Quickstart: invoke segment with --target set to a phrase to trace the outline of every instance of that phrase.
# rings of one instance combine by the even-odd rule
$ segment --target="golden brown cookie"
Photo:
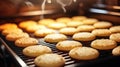
[[[24,37],[20,38],[15,41],[15,45],[19,47],[25,47],[29,46],[36,45],[38,44],[38,40],[34,38],[28,37]]]
[[[112,54],[115,56],[119,56],[120,54],[120,46],[115,47],[112,51]]]
[[[115,34],[111,34],[109,38],[109,39],[113,40],[117,42],[120,42],[120,33],[113,33]]]
[[[55,43],[61,41],[63,41],[67,39],[67,38],[68,37],[63,34],[48,34],[48,35],[44,37],[44,39],[46,42]]]
[[[69,51],[74,48],[77,47],[82,47],[82,43],[81,43],[77,41],[71,41],[67,40],[65,41],[61,41],[56,44],[56,48],[63,51]]]
[[[120,33],[120,26],[114,26],[109,29],[112,33]]]
[[[81,25],[83,25],[83,23],[79,21],[72,21],[68,23],[65,24],[69,27],[77,27]]]
[[[49,24],[48,27],[54,29],[58,29],[56,30],[63,28],[67,27],[66,26],[66,24],[62,23],[55,23],[53,24]]]
[[[97,19],[89,18],[87,19],[82,21],[84,25],[85,24],[88,25],[92,25],[98,22],[98,20]]]
[[[6,35],[5,36],[11,33],[22,33],[23,32],[22,29],[16,28],[14,29],[6,29],[2,31],[2,35]]]
[[[58,31],[62,34],[68,35],[72,35],[78,32],[76,28],[69,27],[67,28],[63,28]]]
[[[97,37],[93,34],[88,32],[82,32],[74,34],[72,38],[75,40],[82,41],[90,41],[95,39]]]
[[[87,19],[87,17],[83,16],[73,16],[72,19],[74,21],[82,21]]]
[[[41,55],[35,58],[34,62],[36,66],[41,67],[60,67],[64,66],[65,62],[65,60],[61,55],[55,54],[45,54]]]
[[[57,18],[56,21],[61,23],[65,23],[65,24],[71,21],[71,18],[67,17],[60,17],[62,18]]]
[[[20,38],[24,37],[28,37],[30,36],[26,33],[22,32],[23,33],[17,32],[19,33],[11,33],[6,36],[6,40],[10,41],[14,41]]]
[[[55,23],[55,20],[48,18],[47,19],[43,19],[38,21],[39,24],[42,25],[48,26],[50,24]]]
[[[100,21],[102,22],[95,23],[93,26],[96,28],[101,29],[110,28],[112,25],[112,23],[104,21]]]
[[[95,59],[100,56],[99,55],[98,49],[97,51],[96,49],[89,47],[75,47],[77,48],[72,48],[74,49],[70,50],[69,55],[71,57],[78,60],[90,60]]]
[[[16,24],[12,23],[6,23],[1,25],[0,26],[0,31],[2,31],[6,29],[14,29],[18,28]]]
[[[117,45],[117,43],[115,41],[107,39],[99,39],[92,41],[91,46],[91,47],[101,50],[107,50],[115,48]]]
[[[110,36],[111,35],[111,31],[108,29],[96,29],[92,31],[92,35],[93,34],[100,37],[102,36],[103,37]]]
[[[20,28],[26,29],[27,27],[32,26],[37,24],[37,22],[30,20],[26,21],[23,21],[18,24]]]
[[[78,26],[77,29],[78,31],[83,32],[90,32],[95,29],[95,27],[91,25],[80,25],[82,26]]]
[[[43,29],[35,31],[34,35],[37,37],[45,37],[46,35],[56,33],[56,31],[51,29]]]
[[[32,45],[34,46],[29,46],[23,49],[23,54],[27,56],[34,57],[36,57],[40,55],[48,53],[52,53],[52,51],[49,47],[40,45]]]
[[[42,29],[46,29],[47,28],[43,25],[32,25],[34,26],[30,26],[26,28],[26,31],[32,33],[33,33],[38,30]]]

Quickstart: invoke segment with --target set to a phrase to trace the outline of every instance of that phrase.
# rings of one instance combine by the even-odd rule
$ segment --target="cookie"
[[[91,25],[80,25],[82,26],[78,26],[77,29],[78,31],[83,32],[90,32],[95,29],[95,27]]]
[[[51,29],[43,29],[35,31],[34,35],[37,37],[45,37],[46,35],[56,33],[56,31]]]
[[[55,23],[55,20],[48,18],[47,19],[43,19],[38,21],[38,24],[48,26],[50,24]]]
[[[30,36],[26,33],[22,32],[23,33],[17,32],[19,33],[11,33],[6,36],[6,40],[10,41],[14,41],[20,38],[24,37],[28,37]]]
[[[6,29],[2,31],[2,35],[6,36],[7,35],[11,33],[22,33],[23,32],[22,29],[16,28],[14,29]]]
[[[82,21],[87,19],[87,17],[83,16],[73,16],[72,19],[74,21]]]
[[[15,41],[15,45],[19,47],[25,47],[34,45],[38,44],[38,40],[34,38],[28,37],[22,37],[24,38],[20,38]]]
[[[82,21],[84,25],[85,24],[88,25],[92,25],[98,22],[98,20],[97,19],[89,18],[87,19]]]
[[[68,23],[65,24],[69,27],[75,27],[75,28],[81,25],[83,25],[83,23],[79,21],[72,21]]]
[[[44,37],[44,39],[46,42],[55,43],[61,41],[63,41],[67,39],[67,38],[68,37],[63,34],[48,34],[48,35]]]
[[[16,24],[12,23],[6,23],[1,25],[0,26],[0,31],[2,31],[6,29],[14,29],[18,28]]]
[[[61,41],[56,44],[56,48],[63,51],[69,51],[74,48],[77,47],[82,47],[82,43],[81,43],[77,41],[71,41],[67,40],[65,41]]]
[[[120,33],[120,26],[114,26],[109,29],[112,33]]]
[[[36,66],[41,67],[60,67],[64,66],[65,62],[65,60],[61,55],[55,54],[45,54],[41,55],[35,58],[34,62]]]
[[[117,42],[120,42],[120,33],[113,33],[115,34],[111,34],[109,38],[109,39],[113,40]]]
[[[120,54],[120,46],[115,47],[112,51],[112,54],[115,56],[119,56]]]
[[[95,59],[99,57],[99,53],[96,49],[89,47],[75,47],[77,48],[72,48],[74,49],[70,50],[69,55],[71,57],[78,60],[91,60]]]
[[[65,24],[71,21],[71,18],[67,17],[60,17],[62,18],[57,18],[56,21],[61,23],[65,23]]]
[[[93,34],[99,37],[103,37],[110,36],[111,35],[111,31],[108,29],[96,29],[92,31],[92,35]]]
[[[78,32],[76,28],[69,27],[67,28],[63,28],[58,31],[62,34],[68,35],[72,35]]]
[[[33,33],[38,30],[42,29],[46,29],[47,28],[43,25],[32,25],[34,26],[30,26],[26,28],[26,31],[30,33]]]
[[[62,28],[65,28],[66,26],[66,24],[62,23],[56,23],[52,24],[49,24],[48,27],[54,29],[58,30]]]
[[[80,41],[91,41],[95,39],[97,37],[93,34],[88,32],[82,32],[74,34],[72,38],[75,40]]]
[[[112,25],[112,23],[104,21],[100,21],[102,22],[95,23],[93,26],[98,29],[103,29],[110,28]]]
[[[48,53],[52,53],[52,51],[49,47],[40,45],[32,45],[34,46],[29,46],[23,49],[23,54],[30,57],[36,57],[40,55]]]
[[[30,26],[36,25],[37,23],[37,22],[30,20],[26,21],[23,21],[18,24],[18,25],[20,28],[25,29]]]
[[[118,45],[117,44],[115,41],[108,39],[98,39],[91,42],[91,47],[101,50],[109,50],[114,48]]]

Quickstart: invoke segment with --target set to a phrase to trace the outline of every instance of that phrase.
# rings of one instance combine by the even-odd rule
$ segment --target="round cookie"
[[[93,26],[96,28],[101,29],[110,28],[112,25],[112,23],[104,21],[100,21],[102,22],[95,23]]]
[[[82,21],[84,25],[85,24],[88,25],[92,25],[98,22],[98,20],[97,19],[89,18],[87,19]]]
[[[82,32],[74,34],[72,38],[75,40],[82,41],[90,41],[95,39],[97,37],[93,34],[88,32]]]
[[[65,24],[71,21],[71,18],[67,17],[60,17],[62,18],[57,18],[56,21],[61,23],[65,23]]]
[[[109,39],[113,40],[117,42],[120,42],[120,33],[113,33],[115,34],[111,34],[109,38]]]
[[[30,26],[36,25],[37,23],[37,22],[30,20],[26,21],[23,21],[18,24],[19,27],[25,29]]]
[[[55,20],[48,18],[47,19],[43,19],[38,21],[39,24],[42,25],[48,26],[50,24],[55,23]]]
[[[37,37],[45,37],[46,35],[56,33],[56,31],[51,29],[43,29],[35,31],[34,35]]]
[[[77,41],[73,41],[65,40],[67,41],[62,41],[57,43],[56,46],[57,49],[64,51],[69,51],[74,48],[77,47],[82,47],[82,43],[81,43]]]
[[[107,50],[115,48],[117,45],[117,43],[115,41],[107,39],[98,39],[91,42],[91,47],[101,50]]]
[[[29,46],[23,49],[23,54],[30,57],[36,57],[40,55],[48,53],[52,53],[52,51],[49,47],[40,45],[32,45],[34,46]]]
[[[69,27],[75,27],[75,28],[81,25],[83,25],[83,23],[79,21],[72,21],[68,23],[65,24]]]
[[[47,28],[43,25],[32,25],[34,26],[30,26],[26,28],[26,31],[32,33],[33,33],[38,30],[42,29],[46,29]]]
[[[11,33],[22,33],[23,32],[22,29],[17,28],[15,29],[6,29],[2,31],[2,35],[6,35],[5,36]]]
[[[63,28],[58,31],[62,34],[68,35],[72,35],[78,32],[76,28],[69,27],[67,28]]]
[[[67,39],[67,38],[68,37],[63,34],[48,34],[48,35],[44,37],[44,39],[46,42],[55,43],[61,41],[63,41]]]
[[[73,16],[72,19],[74,21],[82,21],[88,19],[84,16]]]
[[[35,58],[34,62],[36,66],[41,67],[60,67],[64,66],[65,62],[65,60],[61,55],[55,54],[45,54],[41,55]]]
[[[2,31],[6,29],[14,29],[18,28],[16,24],[12,23],[6,23],[1,25],[0,26],[0,31]]]
[[[15,45],[19,47],[25,47],[34,45],[38,44],[38,40],[34,38],[26,37],[22,37],[24,38],[20,38],[15,41]]]
[[[78,60],[89,60],[96,59],[99,55],[99,53],[96,49],[88,47],[75,47],[77,48],[72,48],[74,49],[70,50],[69,55],[71,57]]]
[[[92,31],[92,35],[93,34],[97,36],[102,37],[110,36],[111,35],[111,31],[108,29],[96,29]]]
[[[112,33],[120,33],[120,26],[114,26],[109,29]]]
[[[91,25],[80,25],[82,26],[78,26],[77,29],[78,31],[83,32],[89,32],[95,29],[95,27]]]
[[[62,23],[55,23],[53,24],[49,24],[48,27],[54,29],[58,29],[56,30],[63,28],[67,27],[66,26],[66,24]]]
[[[24,37],[28,37],[30,36],[26,33],[22,32],[23,33],[17,32],[19,33],[15,32],[17,33],[11,33],[6,36],[6,40],[10,41],[14,41],[20,38]]]
[[[115,47],[112,51],[112,54],[115,56],[119,56],[120,54],[120,46]]]

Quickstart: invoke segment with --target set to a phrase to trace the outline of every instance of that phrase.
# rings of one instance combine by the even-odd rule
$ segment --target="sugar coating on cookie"
[[[120,54],[120,46],[115,47],[112,51],[112,54],[115,56],[119,56]]]
[[[102,22],[95,23],[93,26],[96,28],[101,29],[110,28],[112,25],[112,23],[104,21],[100,21]]]
[[[88,32],[82,32],[74,34],[72,38],[75,40],[82,41],[90,41],[95,39],[97,37],[93,34]]]
[[[69,51],[74,48],[77,47],[82,47],[82,43],[81,43],[77,41],[71,41],[67,40],[65,41],[61,41],[56,44],[56,48],[63,51]]]
[[[120,26],[114,26],[109,29],[112,33],[120,33]]]
[[[68,37],[63,34],[48,34],[48,35],[44,37],[44,39],[46,42],[55,43],[61,41],[63,41],[67,39],[67,38]]]
[[[71,19],[74,21],[82,21],[87,19],[87,17],[83,16],[73,16]]]
[[[40,20],[39,19],[38,24],[48,26],[50,24],[55,23],[55,20],[53,19],[47,18],[45,19]]]
[[[36,45],[32,45],[34,46],[29,46],[23,49],[23,54],[30,57],[36,57],[43,54],[52,53],[52,52],[51,48],[47,47],[48,46]]]
[[[95,29],[95,27],[91,25],[80,25],[82,26],[78,26],[77,29],[78,31],[83,32],[89,32]]]
[[[65,60],[61,55],[55,54],[45,54],[41,55],[35,58],[34,62],[36,66],[43,67],[60,67],[64,66],[65,62]]]
[[[92,25],[98,22],[98,20],[93,18],[89,18],[87,19],[82,21],[84,25],[85,24],[88,25]]]
[[[108,29],[96,29],[92,31],[92,35],[93,34],[100,37],[102,36],[103,37],[110,36],[111,35],[111,31]]]
[[[20,38],[15,41],[15,45],[19,47],[25,47],[29,46],[36,45],[38,44],[38,40],[34,38],[28,37],[22,37],[24,38]]]
[[[65,24],[71,21],[71,18],[67,17],[60,17],[62,18],[57,18],[56,21],[61,23],[65,23]]]
[[[118,45],[117,44],[114,40],[106,39],[98,39],[91,42],[91,47],[101,50],[109,50],[114,48]]]
[[[111,34],[109,38],[109,39],[113,40],[117,42],[120,42],[120,33],[113,33],[115,34]]]
[[[78,60],[90,60],[95,59],[99,57],[99,53],[98,50],[95,49],[90,47],[75,47],[77,48],[72,48],[74,49],[70,50],[69,55],[71,57]]]
[[[72,35],[78,32],[76,28],[69,27],[67,28],[63,28],[58,31],[62,34],[68,35]]]
[[[25,37],[29,37],[29,34],[22,32],[21,33],[19,32],[15,33],[11,33],[6,36],[6,40],[10,41],[14,41],[20,38]]]

